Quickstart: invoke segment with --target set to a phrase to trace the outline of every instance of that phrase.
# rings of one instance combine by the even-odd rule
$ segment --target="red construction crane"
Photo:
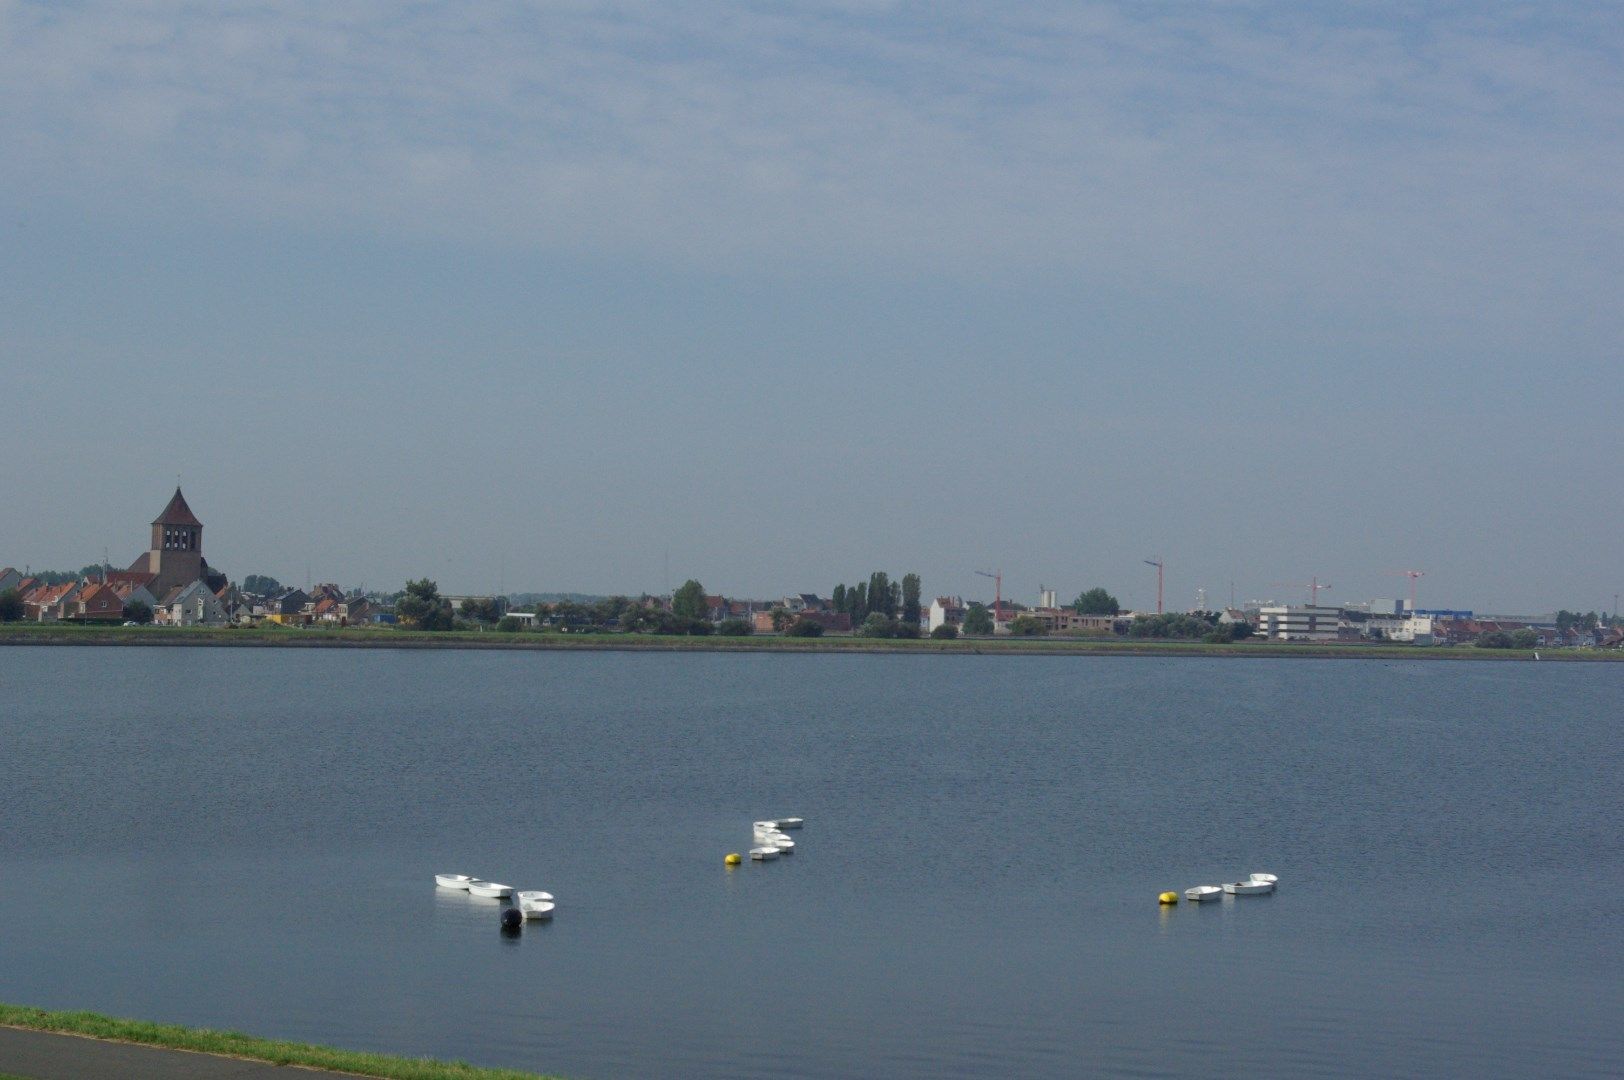
[[[1143,559],[1144,563],[1157,567],[1157,614],[1163,614],[1163,598],[1164,564],[1162,557],[1158,556],[1152,559]]]
[[[1001,597],[1001,571],[986,571],[978,570],[974,572],[980,576],[995,579],[995,594],[994,621],[995,625],[1002,620]]]
[[[1317,606],[1317,595],[1320,590],[1328,590],[1333,587],[1328,583],[1318,583],[1317,575],[1307,583],[1271,582],[1270,587],[1282,587],[1303,588],[1309,590],[1310,598],[1310,606]]]
[[[1416,585],[1417,579],[1426,573],[1421,570],[1392,570],[1387,573],[1397,576],[1404,576],[1410,579],[1410,610],[1412,615],[1416,609]]]

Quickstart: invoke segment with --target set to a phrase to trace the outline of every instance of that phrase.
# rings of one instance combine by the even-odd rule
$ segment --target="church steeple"
[[[131,571],[152,575],[152,580],[146,583],[146,587],[160,603],[174,587],[189,585],[206,575],[206,564],[202,555],[202,524],[189,507],[178,485],[165,508],[151,524],[151,541],[149,550],[130,567]]]
[[[184,552],[201,554],[201,542],[202,524],[189,508],[178,485],[174,494],[159,516],[152,523],[151,552]]]
[[[186,502],[178,485],[174,494],[159,516],[153,521],[153,525],[189,526],[201,529],[202,525],[192,512]]]

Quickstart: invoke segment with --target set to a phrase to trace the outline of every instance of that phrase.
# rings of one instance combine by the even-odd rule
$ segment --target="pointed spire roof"
[[[177,486],[175,493],[158,518],[153,521],[153,525],[179,525],[201,527],[202,523],[193,515],[182,494],[181,489]]]

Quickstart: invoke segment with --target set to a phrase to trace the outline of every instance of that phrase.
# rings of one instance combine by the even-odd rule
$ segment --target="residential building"
[[[22,596],[26,618],[33,621],[57,621],[64,617],[65,610],[83,586],[77,580],[51,585],[36,585]]]
[[[1255,629],[1259,636],[1267,639],[1293,641],[1334,641],[1338,639],[1342,610],[1337,607],[1313,605],[1265,605],[1258,609],[1258,624]]]
[[[304,613],[306,606],[311,602],[308,594],[298,588],[289,588],[275,596],[267,599],[264,604],[266,621],[282,625],[301,625],[305,622]]]
[[[0,568],[0,593],[18,588],[23,579],[23,575],[11,567]]]
[[[109,587],[113,589],[119,597],[123,606],[127,607],[133,603],[139,602],[145,604],[149,610],[156,611],[157,599],[144,585],[129,581],[119,581],[115,580],[109,582]]]
[[[227,616],[224,606],[203,580],[199,579],[188,584],[172,588],[160,601],[156,609],[156,621],[169,625],[180,626],[224,626],[227,622]]]
[[[1429,615],[1377,615],[1373,614],[1361,625],[1365,636],[1389,641],[1430,645],[1434,640],[1434,619]]]
[[[798,619],[818,624],[827,632],[849,632],[853,629],[850,613],[803,609],[798,613],[792,614],[789,621],[792,622]],[[774,630],[772,619],[772,609],[755,612],[753,616],[753,627],[758,632],[770,632]]]
[[[945,624],[958,628],[962,625],[968,607],[962,599],[956,596],[946,597],[938,596],[934,599],[928,608],[927,632],[934,631]]]
[[[123,619],[124,602],[113,586],[98,581],[81,588],[70,603],[64,609],[62,617],[69,620],[82,621],[117,622]]]
[[[1034,619],[1043,625],[1047,632],[1053,634],[1101,634],[1126,633],[1131,622],[1131,616],[1094,614],[1080,614],[1072,608],[1052,607],[1039,607],[1022,611],[1020,615]]]

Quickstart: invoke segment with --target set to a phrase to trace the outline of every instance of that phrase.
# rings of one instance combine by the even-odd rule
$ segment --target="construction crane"
[[[1002,620],[1001,595],[1001,581],[1002,575],[1001,571],[990,571],[976,570],[977,575],[993,579],[995,583],[995,593],[994,624]]]
[[[1317,596],[1319,591],[1333,588],[1329,583],[1319,583],[1316,575],[1309,583],[1271,582],[1270,587],[1295,588],[1303,588],[1309,590],[1310,598],[1310,606],[1317,606]]]
[[[1143,563],[1157,567],[1157,615],[1163,614],[1163,597],[1164,563],[1161,557],[1143,559]]]
[[[1387,572],[1395,576],[1403,576],[1409,578],[1410,586],[1410,611],[1413,616],[1416,609],[1416,585],[1417,579],[1426,573],[1421,570],[1393,570]]]

